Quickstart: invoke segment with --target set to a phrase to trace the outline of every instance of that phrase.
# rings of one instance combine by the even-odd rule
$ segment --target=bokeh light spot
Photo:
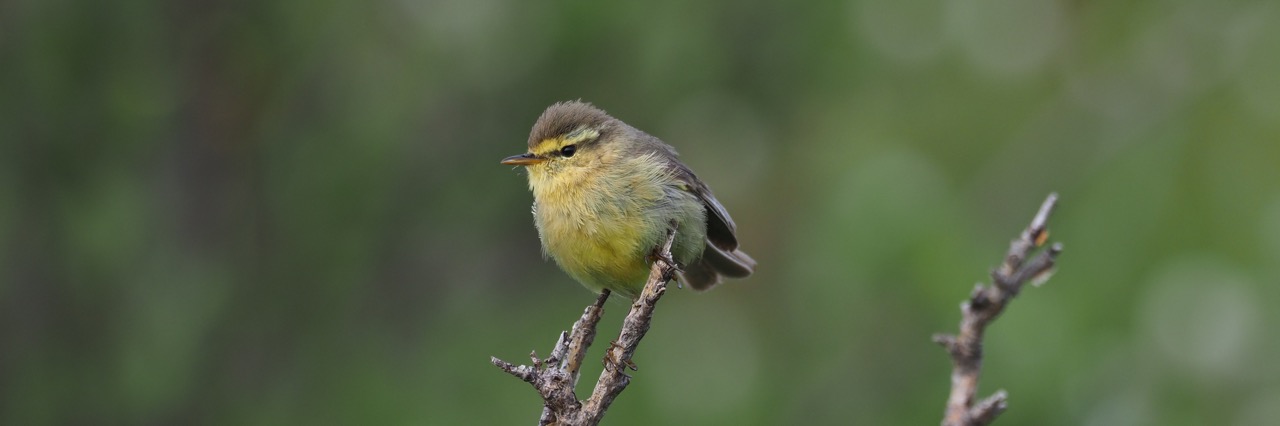
[[[997,76],[1019,76],[1035,72],[1044,66],[1052,56],[1061,42],[1064,30],[1062,6],[1053,0],[959,0],[950,3],[949,20],[954,30],[954,35],[970,62],[981,71]]]
[[[931,0],[876,1],[863,0],[855,2],[853,10],[853,27],[856,31],[855,35],[883,54],[891,58],[904,61],[919,62],[931,59],[937,56],[943,44],[944,14],[942,1]]]
[[[1242,272],[1211,259],[1196,257],[1181,257],[1172,260],[1158,271],[1150,281],[1139,308],[1143,330],[1140,334],[1152,338],[1157,354],[1177,367],[1173,371],[1185,372],[1196,378],[1213,381],[1233,379],[1246,373],[1245,356],[1251,340],[1257,339],[1258,323],[1260,312],[1253,286]]]

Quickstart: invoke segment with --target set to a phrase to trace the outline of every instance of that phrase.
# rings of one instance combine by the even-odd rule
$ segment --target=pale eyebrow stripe
[[[573,144],[599,136],[599,131],[595,129],[587,127],[581,127],[570,132],[561,137],[550,138],[540,141],[531,152],[541,155],[554,151],[561,146],[569,144]]]
[[[581,127],[569,133],[564,136],[564,140],[572,143],[576,143],[588,139],[596,137],[599,135],[599,131],[588,127]]]

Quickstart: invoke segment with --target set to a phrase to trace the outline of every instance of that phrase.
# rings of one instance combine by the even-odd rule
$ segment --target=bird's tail
[[[703,291],[707,290],[719,283],[725,278],[744,278],[750,276],[754,271],[756,263],[751,257],[741,250],[735,249],[727,251],[721,249],[712,244],[707,244],[702,257],[685,266],[677,275],[677,279],[682,283],[696,290]]]

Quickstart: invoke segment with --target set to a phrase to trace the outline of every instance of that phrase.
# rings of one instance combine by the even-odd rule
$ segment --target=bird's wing
[[[739,246],[736,237],[736,226],[729,214],[713,195],[709,188],[686,167],[674,161],[677,180],[684,184],[683,189],[696,195],[703,205],[707,213],[707,241],[724,251],[733,251]]]

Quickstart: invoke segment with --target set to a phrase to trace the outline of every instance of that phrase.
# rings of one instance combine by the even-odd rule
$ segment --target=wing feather
[[[678,163],[674,163],[677,178],[685,184],[685,189],[699,198],[707,212],[707,238],[709,243],[724,251],[730,252],[738,248],[738,242],[736,236],[736,225],[727,211],[723,206],[714,196],[709,188],[688,168]]]

